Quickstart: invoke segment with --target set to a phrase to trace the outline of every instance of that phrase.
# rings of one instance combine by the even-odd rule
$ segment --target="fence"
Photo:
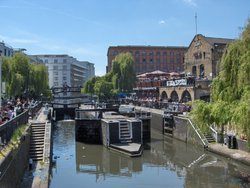
[[[0,150],[6,145],[9,143],[14,132],[20,125],[27,124],[29,119],[29,117],[34,118],[35,114],[41,109],[42,105],[42,103],[38,103],[38,104],[32,107],[25,109],[22,113],[18,115],[14,118],[8,121],[1,125],[0,126]]]
[[[1,151],[2,147],[6,145],[10,141],[12,136],[14,132],[19,126],[23,124],[27,124],[28,122],[28,118],[29,118],[28,114],[28,110],[25,110],[25,111],[14,118],[1,125],[0,126],[0,149]]]

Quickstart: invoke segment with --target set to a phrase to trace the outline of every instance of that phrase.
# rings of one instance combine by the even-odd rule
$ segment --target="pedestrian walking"
[[[228,138],[224,137],[224,145],[227,145],[227,139]]]
[[[31,171],[33,167],[33,159],[31,158],[29,158],[29,170]]]

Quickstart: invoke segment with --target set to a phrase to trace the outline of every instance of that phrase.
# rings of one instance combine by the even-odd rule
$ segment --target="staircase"
[[[42,161],[43,159],[44,143],[45,125],[44,123],[34,123],[36,124],[31,124],[31,136],[30,147],[29,154],[33,161]]]
[[[129,122],[125,121],[120,121],[120,139],[121,143],[129,143],[133,142],[131,140],[130,127]]]
[[[203,135],[206,137],[206,138],[209,144],[210,143],[216,142],[211,133],[207,133]]]

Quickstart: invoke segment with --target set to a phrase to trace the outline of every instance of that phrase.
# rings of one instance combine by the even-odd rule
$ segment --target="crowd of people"
[[[17,116],[23,112],[25,108],[29,108],[32,105],[36,103],[36,101],[22,98],[18,98],[14,100],[12,99],[3,100],[0,112],[0,125],[12,119]]]

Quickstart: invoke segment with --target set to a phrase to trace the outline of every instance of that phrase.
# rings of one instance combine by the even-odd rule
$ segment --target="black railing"
[[[11,139],[12,136],[15,130],[20,126],[28,123],[29,116],[28,112],[30,111],[26,110],[25,111],[14,118],[8,121],[1,125],[0,126],[0,150],[7,144],[8,144]]]
[[[43,104],[40,102],[35,105],[31,107],[27,108],[25,108],[23,112],[12,119],[0,125],[0,150],[6,145],[8,144],[15,130],[20,126],[28,123],[29,117],[30,117],[33,119],[37,113],[41,108]]]

